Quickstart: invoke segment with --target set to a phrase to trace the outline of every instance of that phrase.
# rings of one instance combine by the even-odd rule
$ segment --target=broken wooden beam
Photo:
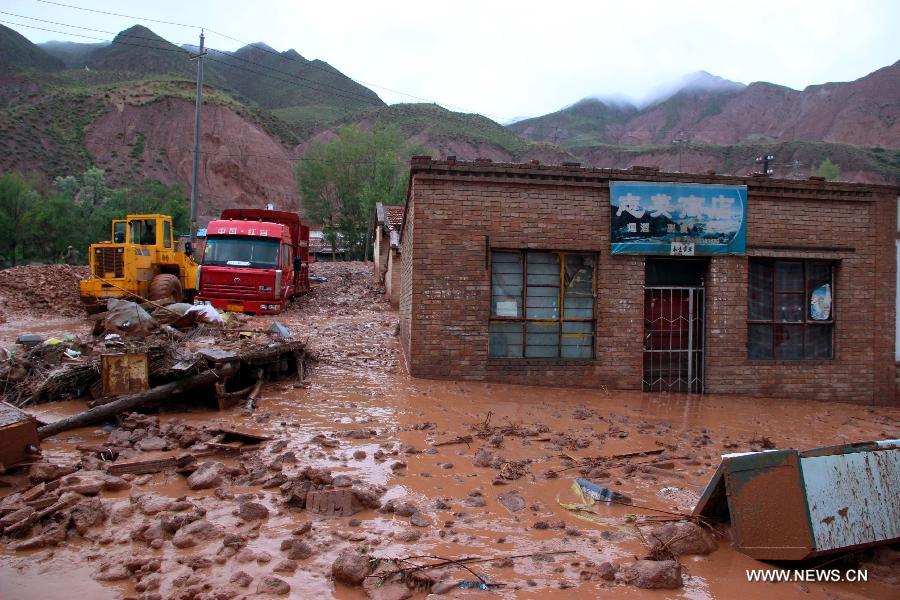
[[[120,413],[165,400],[170,397],[201,386],[212,384],[235,373],[238,367],[235,363],[229,363],[217,369],[212,370],[181,380],[156,387],[144,392],[127,396],[110,403],[95,407],[79,414],[56,421],[40,428],[37,435],[42,439],[70,429],[88,425],[105,420]]]

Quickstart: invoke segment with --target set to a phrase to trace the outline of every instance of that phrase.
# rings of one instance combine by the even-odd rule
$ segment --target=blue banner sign
[[[611,254],[634,254],[688,256],[721,254],[744,255],[746,251],[746,220],[747,186],[655,182],[610,182],[611,217]]]

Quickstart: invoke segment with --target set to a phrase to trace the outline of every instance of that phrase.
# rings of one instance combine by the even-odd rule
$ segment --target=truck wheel
[[[177,276],[170,274],[159,274],[154,277],[150,284],[149,297],[151,301],[165,300],[170,299],[174,302],[181,302],[183,298],[183,292],[181,283]]]

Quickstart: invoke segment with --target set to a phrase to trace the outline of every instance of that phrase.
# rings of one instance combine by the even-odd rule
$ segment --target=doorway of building
[[[647,258],[645,270],[644,341],[642,379],[642,390],[647,391],[702,392],[704,387],[704,309],[705,305],[704,282],[707,266],[706,259],[663,259]]]

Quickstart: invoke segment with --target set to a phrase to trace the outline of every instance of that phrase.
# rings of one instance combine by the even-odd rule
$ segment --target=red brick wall
[[[528,179],[483,167],[477,177],[457,166],[457,172],[414,172],[402,241],[401,338],[409,370],[413,376],[572,386],[605,386],[616,389],[640,389],[643,329],[644,257],[609,254],[609,179]],[[748,257],[713,257],[707,275],[706,326],[706,391],[715,392],[894,403],[895,371],[893,359],[896,193],[884,188],[867,189],[811,183],[803,190],[792,184],[780,189],[775,182],[697,177],[688,180],[715,183],[749,183],[748,255],[765,257],[824,258],[837,261],[835,292],[835,360],[810,361],[750,361],[747,357],[747,289]],[[526,359],[489,359],[487,355],[490,306],[490,271],[486,264],[486,245],[496,249],[534,249],[594,252],[599,256],[594,360]],[[616,178],[678,180],[676,176],[628,172]]]

